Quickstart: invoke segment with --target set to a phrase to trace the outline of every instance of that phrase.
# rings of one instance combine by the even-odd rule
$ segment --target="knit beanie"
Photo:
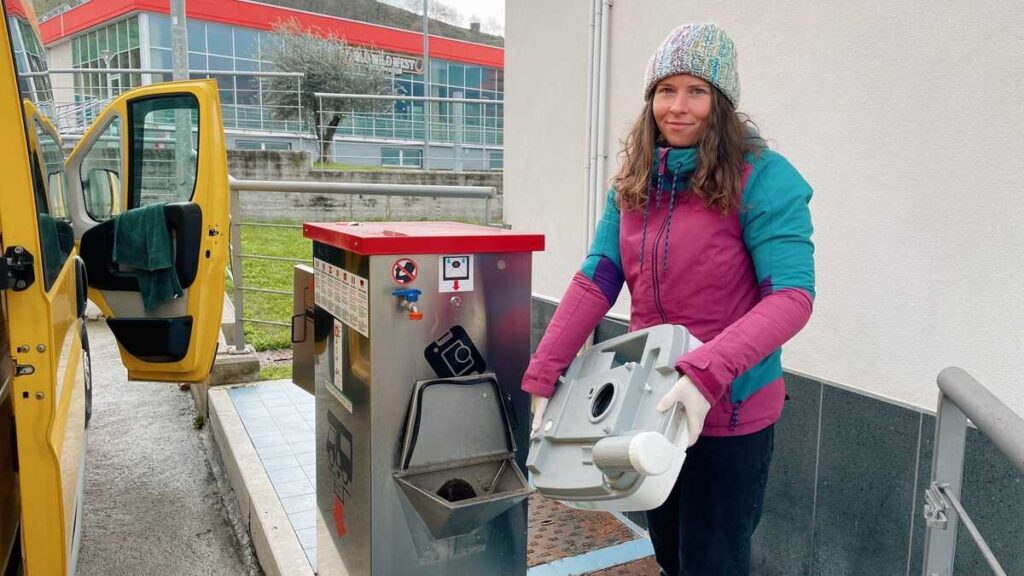
[[[740,90],[736,59],[737,55],[733,42],[720,27],[711,23],[685,24],[671,31],[651,57],[646,69],[644,99],[649,98],[657,83],[664,78],[678,74],[685,73],[700,77],[718,88],[731,102],[734,106],[738,105]]]

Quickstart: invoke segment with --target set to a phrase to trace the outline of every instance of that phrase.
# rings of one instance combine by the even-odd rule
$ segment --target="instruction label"
[[[474,291],[473,275],[473,255],[453,255],[451,256],[440,256],[439,261],[439,293],[466,292]]]
[[[332,393],[342,406],[352,414],[353,408],[351,401],[344,393],[344,340],[343,336],[344,326],[339,320],[333,319],[333,326],[332,334],[333,346],[333,356],[332,360],[333,376],[325,380],[325,386],[328,391]]]
[[[369,337],[368,283],[366,279],[320,259],[314,259],[314,281],[315,303],[333,316],[365,337]]]

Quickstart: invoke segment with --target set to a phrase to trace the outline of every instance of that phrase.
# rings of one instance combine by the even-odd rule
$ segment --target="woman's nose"
[[[686,99],[683,94],[678,94],[672,101],[670,108],[670,112],[677,114],[684,114],[688,109]]]

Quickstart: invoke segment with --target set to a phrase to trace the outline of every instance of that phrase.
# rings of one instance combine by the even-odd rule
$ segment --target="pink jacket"
[[[685,190],[696,164],[696,149],[660,149],[650,198],[644,210],[620,212],[612,189],[588,257],[563,297],[524,376],[522,390],[550,397],[558,378],[615,301],[624,282],[630,290],[632,304],[629,330],[633,331],[664,323],[683,325],[705,344],[677,360],[677,370],[688,375],[712,405],[703,434],[713,436],[751,434],[778,420],[785,397],[780,346],[803,327],[811,314],[814,290],[812,229],[809,212],[810,188],[784,157],[768,150],[749,158],[740,209],[725,216]]]

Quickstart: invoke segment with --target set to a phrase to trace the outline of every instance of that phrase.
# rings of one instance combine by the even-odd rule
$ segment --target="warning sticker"
[[[325,310],[346,325],[354,329],[364,336],[369,337],[368,283],[366,279],[320,259],[314,259],[314,289],[316,305]]]
[[[401,286],[411,285],[416,280],[418,273],[418,266],[415,261],[407,258],[403,258],[396,261],[392,267],[392,280],[397,284]]]

